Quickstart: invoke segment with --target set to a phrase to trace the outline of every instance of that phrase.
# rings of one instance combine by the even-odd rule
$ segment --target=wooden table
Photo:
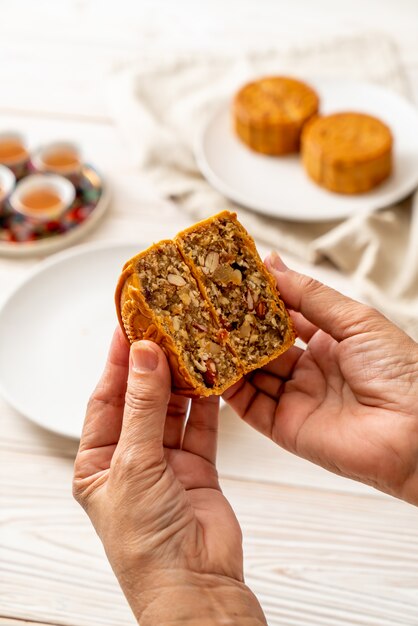
[[[243,41],[266,45],[287,44],[337,33],[360,32],[372,28],[391,34],[398,45],[415,97],[418,102],[418,4],[413,0],[379,1],[353,0],[343,6],[330,0],[281,2],[277,0],[236,0],[201,3],[154,0],[106,2],[97,0],[66,0],[55,2],[22,0],[1,4],[0,39],[1,128],[20,128],[34,144],[61,136],[80,141],[89,157],[107,175],[113,191],[112,208],[89,240],[121,240],[136,231],[141,239],[165,237],[188,223],[174,206],[160,202],[155,190],[145,186],[139,173],[130,170],[123,144],[106,110],[104,78],[114,66],[137,52],[220,47],[239,49]],[[224,491],[234,507],[244,532],[247,581],[258,595],[271,625],[302,626],[340,626],[344,625],[391,626],[418,625],[418,510],[356,483],[339,478],[283,452],[225,410],[221,422],[219,466]],[[0,625],[122,626],[135,623],[103,554],[102,547],[81,508],[71,499],[70,486],[76,442],[50,434],[29,422],[0,399],[1,436],[0,579]],[[0,301],[28,269],[39,260],[0,260]],[[350,289],[343,277],[324,271],[323,275],[341,289]],[[316,274],[322,270],[305,268]]]

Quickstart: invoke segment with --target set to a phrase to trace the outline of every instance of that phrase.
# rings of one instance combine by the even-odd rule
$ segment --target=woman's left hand
[[[109,560],[137,618],[141,617],[141,624],[174,623],[176,619],[187,625],[202,615],[214,616],[213,624],[233,610],[238,625],[240,613],[247,618],[246,624],[266,623],[256,598],[243,583],[243,560],[240,527],[231,507],[221,491],[215,465],[219,398],[193,400],[187,422],[188,399],[170,394],[170,373],[165,355],[156,344],[146,341],[137,342],[129,349],[119,328],[115,333],[104,373],[90,400],[75,466],[73,487],[75,497],[86,510],[105,548]]]

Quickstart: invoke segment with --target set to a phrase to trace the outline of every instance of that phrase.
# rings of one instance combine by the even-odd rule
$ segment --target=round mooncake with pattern
[[[233,123],[235,131],[240,140],[251,149],[260,153],[274,156],[287,154],[299,151],[301,132],[304,124],[318,112],[319,104],[319,97],[312,88],[303,82],[292,78],[276,76],[263,78],[245,85],[235,95],[232,106]]]
[[[367,192],[388,178],[392,170],[392,153],[393,141],[390,129],[378,119],[366,114],[354,112],[341,112],[311,120],[302,133],[302,159],[304,167],[311,179],[326,189],[343,194],[355,194]]]

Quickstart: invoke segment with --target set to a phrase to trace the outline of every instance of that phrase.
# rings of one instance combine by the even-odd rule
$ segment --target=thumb
[[[266,266],[275,278],[281,295],[286,305],[291,309],[299,312],[308,320],[338,341],[342,341],[348,337],[374,329],[375,325],[381,325],[383,317],[374,309],[345,296],[335,290],[308,276],[289,269],[283,262],[277,253],[273,252],[266,260]]]
[[[135,342],[130,349],[129,371],[121,433],[119,443],[122,449],[135,449],[135,458],[138,452],[138,460],[142,458],[149,462],[157,461],[161,459],[163,448],[163,437],[167,408],[170,396],[171,381],[169,367],[163,351],[154,342],[144,340]]]

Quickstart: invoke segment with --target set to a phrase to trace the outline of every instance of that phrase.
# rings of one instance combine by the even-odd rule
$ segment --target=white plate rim
[[[35,277],[54,266],[73,258],[87,253],[118,248],[129,247],[136,247],[139,251],[145,242],[129,240],[108,240],[106,241],[85,243],[59,252],[41,261],[25,273],[14,287],[7,295],[6,299],[1,303],[0,310],[0,324],[1,324],[3,312],[17,293],[29,282]],[[13,409],[30,421],[43,429],[52,433],[72,439],[79,439],[79,436],[59,428],[47,426],[34,415],[29,413],[21,407],[18,400],[9,394],[0,376],[0,394]]]
[[[100,198],[91,214],[82,222],[74,228],[65,233],[48,238],[35,241],[19,243],[15,245],[7,242],[0,242],[0,255],[4,257],[16,258],[33,256],[56,252],[73,244],[91,231],[96,224],[102,217],[106,211],[109,205],[111,197],[109,186],[105,178],[95,167],[94,170],[101,180],[102,190]]]
[[[369,207],[362,207],[353,209],[341,210],[336,217],[314,213],[309,219],[304,215],[299,215],[293,212],[291,216],[289,211],[277,212],[264,208],[247,200],[239,190],[232,188],[219,177],[212,169],[206,157],[204,146],[206,132],[214,119],[229,109],[230,104],[229,100],[224,99],[210,114],[195,134],[193,142],[193,153],[200,172],[213,187],[228,199],[242,207],[265,216],[292,222],[314,223],[329,221],[338,221],[356,215],[368,215],[404,199],[418,187],[418,167],[415,177],[401,193],[395,189],[388,197],[384,204],[374,204],[372,199]],[[346,79],[319,77],[312,77],[308,79],[300,78],[315,86],[320,91],[320,85],[345,84],[358,88],[367,87],[396,99],[409,109],[412,114],[418,119],[418,112],[411,102],[396,92],[375,83],[352,79]]]

